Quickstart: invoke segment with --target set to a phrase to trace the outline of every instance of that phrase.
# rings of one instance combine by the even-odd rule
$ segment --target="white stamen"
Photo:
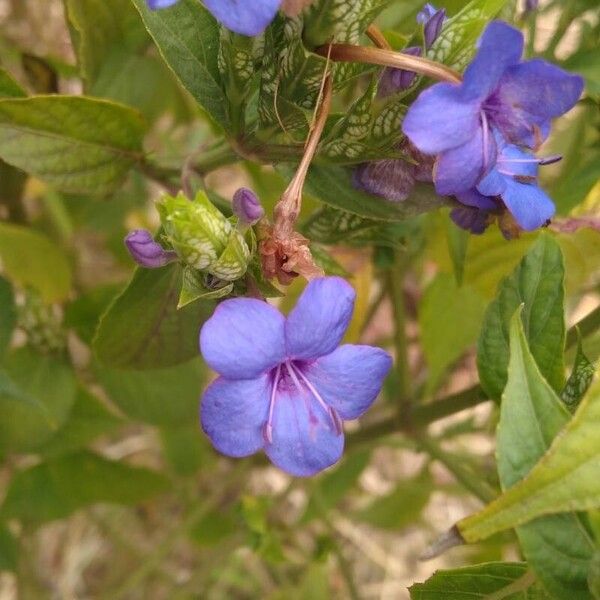
[[[297,374],[303,381],[315,398],[329,416],[334,426],[337,435],[341,434],[343,430],[343,427],[339,416],[336,411],[325,402],[319,393],[306,376],[302,373],[301,369],[296,368],[292,363],[286,363],[290,372],[295,371]]]
[[[268,419],[264,426],[263,435],[266,441],[271,445],[273,441],[273,428],[272,424],[275,404],[278,382],[279,382],[281,371],[281,365],[278,365],[275,375],[272,387],[270,398],[269,410],[268,415]]]
[[[486,172],[487,170],[489,159],[488,154],[489,132],[489,127],[485,111],[481,111],[482,128],[483,130],[482,134],[483,146],[483,171]]]

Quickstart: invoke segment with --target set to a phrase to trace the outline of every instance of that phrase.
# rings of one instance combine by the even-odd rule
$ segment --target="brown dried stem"
[[[379,28],[376,25],[372,24],[367,28],[366,33],[371,40],[378,48],[392,50],[392,46],[388,42]]]
[[[294,226],[299,215],[302,201],[302,194],[308,170],[313,160],[331,108],[332,92],[332,84],[330,74],[324,78],[321,101],[316,114],[315,120],[308,137],[305,148],[304,154],[295,175],[282,195],[274,210],[274,235],[280,239],[284,239],[290,236],[294,230]]]
[[[316,53],[330,58],[333,62],[353,62],[371,64],[408,70],[439,80],[456,84],[462,82],[462,76],[452,68],[426,58],[408,55],[385,48],[376,48],[346,44],[329,44],[316,49]]]

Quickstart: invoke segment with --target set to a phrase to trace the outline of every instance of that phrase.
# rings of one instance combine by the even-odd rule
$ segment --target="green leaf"
[[[168,480],[157,472],[142,468],[132,467],[121,462],[111,461],[89,452],[82,452],[50,460],[16,473],[11,481],[3,504],[0,508],[0,517],[7,519],[18,519],[36,524],[63,518],[84,507],[99,503],[135,505],[167,490],[169,486]]]
[[[554,439],[570,419],[570,415],[556,394],[543,378],[528,347],[518,310],[511,321],[510,340],[510,359],[507,384],[502,398],[500,422],[497,433],[497,460],[500,479],[503,489],[509,488],[523,478],[546,452]],[[573,512],[539,518],[516,529],[524,556],[543,584],[557,598],[563,600],[577,599],[584,600],[589,598],[587,579],[590,563],[595,551],[595,545],[579,516]]]
[[[590,362],[583,350],[582,343],[582,339],[578,329],[578,340],[577,348],[573,370],[561,393],[561,399],[571,411],[575,410],[591,385],[592,384],[596,368],[594,364]]]
[[[502,495],[479,512],[459,522],[457,527],[464,540],[470,543],[484,539],[500,531],[516,527],[544,515],[576,511],[584,511],[600,507],[600,438],[597,431],[600,420],[600,385],[594,385],[583,400],[574,416],[553,442],[548,451],[536,464],[526,477],[507,490]]]
[[[38,354],[26,347],[13,352],[6,357],[5,364],[6,372],[2,374],[0,389],[0,451],[30,452],[34,450],[49,440],[66,421],[75,400],[76,386],[74,374],[71,368],[63,362],[52,357]]]
[[[523,304],[522,320],[531,351],[543,375],[556,391],[560,391],[564,384],[564,361],[563,357],[565,340],[564,299],[564,265],[560,247],[550,235],[542,234],[513,273],[500,284],[496,299],[488,307],[479,341],[477,362],[482,387],[491,398],[499,399],[506,384],[509,355],[509,337],[510,319],[518,307]]]
[[[147,369],[169,367],[185,362],[198,355],[198,335],[200,326],[209,316],[214,306],[211,302],[196,302],[181,309],[177,309],[183,271],[179,265],[174,264],[160,269],[138,269],[129,285],[110,306],[101,319],[94,343],[95,352],[102,363],[108,367],[136,369]]]
[[[433,489],[433,485],[428,473],[424,473],[410,480],[404,480],[388,495],[376,499],[356,516],[360,520],[385,530],[398,530],[415,523],[420,517],[422,511],[428,502]]]
[[[588,578],[588,584],[592,595],[595,600],[600,600],[600,552],[597,552],[594,557],[593,561],[592,561]]]
[[[473,600],[479,599],[484,600],[550,600],[549,596],[535,587],[531,587],[533,582],[526,563],[503,563],[498,562],[483,564],[451,570],[444,570],[438,571],[424,583],[414,584],[410,589],[411,600]]]
[[[79,296],[72,302],[65,307],[65,314],[64,323],[66,327],[73,328],[81,340],[90,345],[98,325],[99,318],[110,303],[121,290],[121,286],[112,284],[95,288]]]
[[[371,195],[353,188],[350,170],[342,167],[328,167],[313,165],[309,171],[306,186],[309,193],[328,205],[362,217],[391,221],[398,221],[437,209],[445,204],[445,200],[436,195],[432,185],[416,184],[410,197],[402,202],[390,202],[380,197]]]
[[[18,542],[6,526],[0,524],[0,573],[4,571],[11,571],[15,572],[17,568],[18,558]]]
[[[135,420],[157,425],[173,425],[197,422],[199,400],[205,377],[205,371],[201,359],[197,358],[189,362],[166,368],[142,371],[96,368],[97,379],[107,392],[109,397],[126,415]],[[197,345],[197,329],[195,335]]]
[[[48,303],[63,301],[68,295],[71,287],[71,269],[68,261],[61,249],[45,236],[26,227],[4,223],[0,223],[0,255],[4,271],[7,277],[23,287],[31,286],[40,293],[44,301]]]
[[[81,72],[87,83],[88,88],[98,79],[104,66],[116,52],[120,54],[123,49],[131,53],[143,46],[148,38],[136,11],[132,6],[129,0],[65,0],[67,14],[72,34],[73,42]]]
[[[74,404],[67,420],[63,425],[49,441],[37,449],[37,452],[46,458],[50,458],[78,450],[86,446],[99,437],[113,432],[124,422],[108,411],[98,399],[83,388],[79,388]]]
[[[183,85],[214,120],[222,126],[227,127],[229,120],[227,112],[227,100],[222,89],[221,78],[218,67],[219,39],[219,26],[207,10],[196,0],[181,0],[168,10],[154,11],[149,9],[145,0],[131,0],[141,15],[147,29],[154,40],[163,58]]]
[[[26,97],[27,94],[17,81],[6,71],[2,68],[0,68],[0,98],[17,98]]]
[[[422,345],[429,369],[427,381],[428,392],[435,390],[448,368],[459,359],[470,346],[476,342],[485,309],[485,303],[479,294],[468,285],[458,286],[454,276],[440,272],[425,290],[419,309],[419,323]]]
[[[187,422],[180,426],[162,427],[160,432],[164,456],[177,475],[186,476],[192,475],[209,462],[214,455],[210,448],[206,437],[201,430],[197,419],[191,423]],[[198,400],[196,400],[196,414]]]
[[[12,288],[9,283],[4,278],[0,276],[0,360],[2,358],[11,341],[13,332],[16,322],[17,317]],[[0,235],[0,245],[1,243],[1,233]]]
[[[427,56],[435,61],[443,63],[460,71],[468,64],[475,52],[477,40],[487,24],[499,13],[507,2],[507,0],[472,0],[458,13],[445,23],[441,33],[432,46]]]
[[[316,491],[309,494],[309,501],[301,521],[305,523],[317,517],[321,512],[330,510],[336,506],[348,493],[355,485],[361,474],[369,463],[371,452],[366,450],[353,453],[345,457],[344,461],[334,469],[325,473],[315,483]]]
[[[142,159],[142,140],[146,129],[139,114],[130,108],[103,100],[76,96],[37,96],[28,98],[0,100],[0,157],[7,162],[41,179],[63,191],[99,195],[109,194],[118,187],[132,165]]]

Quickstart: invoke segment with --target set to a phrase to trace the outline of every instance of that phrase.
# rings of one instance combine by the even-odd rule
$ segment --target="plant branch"
[[[376,25],[372,24],[367,28],[366,33],[367,35],[375,45],[379,48],[385,49],[392,50],[392,47],[387,41],[380,29]]]

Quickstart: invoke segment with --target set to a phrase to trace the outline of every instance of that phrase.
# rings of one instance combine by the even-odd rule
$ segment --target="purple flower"
[[[248,36],[255,36],[261,34],[274,18],[283,0],[204,0],[204,4],[217,20],[227,28],[237,33]],[[162,9],[173,5],[179,0],[146,0],[150,9]]]
[[[374,401],[391,366],[391,357],[379,348],[355,345],[339,345],[350,322],[355,300],[354,289],[339,277],[322,277],[310,282],[287,318],[267,302],[246,298],[231,299],[221,303],[200,331],[200,350],[208,365],[220,375],[205,391],[201,407],[201,424],[216,449],[230,457],[246,457],[262,449],[276,466],[293,475],[310,476],[337,462],[342,454],[344,443],[342,420],[356,419],[366,411]]]
[[[494,21],[488,25],[481,38],[477,54],[464,73],[464,80],[461,84],[439,83],[424,91],[410,108],[404,120],[403,131],[418,149],[427,154],[437,155],[434,180],[438,194],[451,195],[471,189],[494,166],[497,150],[491,130],[496,127],[510,143],[535,148],[548,136],[551,120],[574,107],[583,89],[583,78],[572,75],[545,61],[538,59],[521,62],[523,47],[523,36],[519,31],[500,21]]]
[[[265,212],[258,198],[253,191],[247,188],[240,188],[235,193],[232,200],[232,210],[242,224],[252,226],[265,216]]]
[[[150,232],[142,229],[143,230],[135,230],[129,233],[125,239],[125,244],[134,261],[139,265],[146,268],[159,268],[179,259],[174,251],[165,251],[160,244],[156,242]]]
[[[540,159],[514,145],[507,143],[498,132],[494,130],[494,137],[498,152],[498,157],[496,163],[486,176],[477,184],[476,189],[462,195],[458,193],[457,198],[463,203],[483,209],[493,208],[494,198],[498,196],[521,228],[526,231],[532,231],[544,225],[555,213],[555,208],[553,202],[537,184],[539,166],[551,164],[561,159],[557,156]],[[466,195],[470,196],[469,201],[465,201]]]
[[[439,36],[442,30],[443,24],[446,19],[446,9],[437,9],[428,2],[417,15],[417,22],[424,25],[424,37],[426,50],[430,48]]]

